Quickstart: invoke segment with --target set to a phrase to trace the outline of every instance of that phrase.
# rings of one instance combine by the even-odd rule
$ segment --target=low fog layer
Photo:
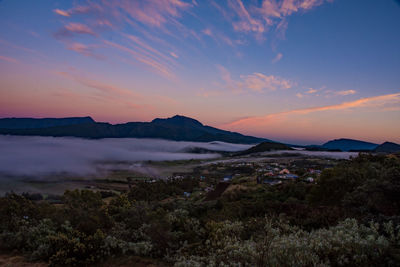
[[[209,150],[222,151],[238,151],[248,149],[250,145],[231,144],[222,142],[201,143],[193,142],[181,142],[151,139],[136,139],[132,138],[122,139],[112,139],[90,140],[77,138],[6,136],[0,136],[0,174],[13,175],[39,175],[64,172],[75,174],[90,174],[96,172],[95,163],[106,161],[143,161],[150,160],[155,161],[174,160],[214,158],[220,156],[217,154],[195,154],[182,152],[189,148],[197,147]]]
[[[350,157],[356,157],[358,154],[358,152],[341,152],[321,151],[316,151],[298,150],[296,149],[295,151],[291,150],[287,150],[275,151],[264,152],[263,155],[270,155],[291,154],[300,154],[306,156],[317,157],[321,157],[337,159],[350,159]]]

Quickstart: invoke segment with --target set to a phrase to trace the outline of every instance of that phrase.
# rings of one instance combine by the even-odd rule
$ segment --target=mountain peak
[[[371,150],[375,149],[378,145],[373,143],[357,140],[345,138],[339,138],[341,139],[336,139],[329,141],[322,145],[323,148],[330,149],[336,149],[344,151],[357,150]]]
[[[391,153],[400,152],[400,145],[392,142],[384,142],[384,143],[375,148],[374,152],[375,151],[376,152]]]
[[[203,126],[203,124],[199,122],[199,121],[192,118],[180,115],[175,115],[175,116],[168,118],[157,118],[152,121],[152,123],[164,123],[178,125],[183,126],[185,125],[190,126],[188,125],[192,126],[196,125],[197,126]]]

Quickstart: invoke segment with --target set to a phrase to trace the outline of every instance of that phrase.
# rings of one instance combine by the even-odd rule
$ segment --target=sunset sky
[[[195,118],[207,125],[284,142],[303,144],[318,144],[334,138],[351,138],[380,143],[387,140],[400,143],[400,1],[388,0],[152,0],[145,1],[123,0],[71,0],[0,0],[0,117],[51,117],[92,116],[95,120],[116,123],[132,121],[149,121],[157,117],[168,117],[178,114]]]

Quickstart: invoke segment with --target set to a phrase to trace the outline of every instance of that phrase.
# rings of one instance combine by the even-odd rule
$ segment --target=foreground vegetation
[[[400,159],[395,156],[377,156],[362,154],[360,156],[324,170],[315,183],[307,183],[299,179],[274,186],[258,184],[252,179],[233,180],[227,190],[218,198],[205,202],[205,195],[197,194],[184,197],[184,192],[193,192],[205,182],[198,178],[185,178],[166,181],[138,182],[126,193],[115,195],[86,190],[66,191],[62,197],[61,204],[52,204],[44,200],[30,200],[28,195],[22,196],[11,193],[0,199],[0,248],[4,251],[21,251],[30,261],[46,261],[52,266],[80,266],[93,265],[107,259],[136,256],[153,259],[155,264],[168,266],[172,265],[181,266],[400,266]]]

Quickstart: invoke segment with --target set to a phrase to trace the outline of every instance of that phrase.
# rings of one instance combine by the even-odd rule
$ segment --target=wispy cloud
[[[318,92],[318,90],[313,88],[308,88],[310,89],[305,92],[308,94],[313,94]]]
[[[99,3],[88,1],[84,2],[84,4],[77,5],[70,9],[66,10],[55,9],[54,12],[59,15],[66,17],[70,17],[76,14],[89,14],[96,18],[96,20],[101,22],[108,21],[108,27],[111,23],[110,20],[113,20],[117,22],[133,19],[143,24],[155,27],[161,27],[167,23],[176,23],[175,18],[180,17],[183,11],[193,6],[192,4],[178,0],[155,0],[141,1],[119,0],[104,0]]]
[[[109,46],[129,54],[136,60],[144,64],[152,70],[159,74],[164,76],[165,77],[170,79],[174,79],[176,77],[175,76],[171,70],[166,66],[160,62],[142,54],[141,54],[134,50],[119,44],[105,40],[104,39],[104,43]]]
[[[286,116],[298,114],[303,115],[316,112],[331,111],[349,110],[350,109],[363,108],[370,107],[383,109],[388,107],[386,106],[400,106],[400,93],[396,93],[394,94],[390,94],[378,96],[362,98],[354,101],[340,103],[340,104],[306,108],[298,109],[287,111],[275,113],[263,116],[259,116],[249,117],[237,120],[227,124],[223,125],[223,127],[228,128],[240,126],[254,126],[267,124],[271,121],[275,121],[280,118]]]
[[[243,80],[242,87],[250,89],[254,91],[261,92],[265,90],[272,91],[274,91],[278,89],[288,89],[292,87],[292,83],[288,80],[276,76],[270,75],[269,76],[259,73],[252,73],[254,74],[246,75],[242,75],[241,77]]]
[[[235,31],[246,32],[251,32],[262,33],[266,30],[263,22],[260,20],[253,18],[241,0],[229,0],[228,2],[228,6],[235,12],[239,20],[233,21],[233,27]]]
[[[105,57],[101,55],[94,53],[93,50],[94,47],[98,47],[95,45],[86,45],[81,43],[75,42],[74,43],[70,43],[67,45],[67,49],[74,51],[81,54],[89,57],[93,57],[97,59],[104,59]]]
[[[56,72],[55,74],[59,75],[63,77],[76,82],[86,87],[94,89],[108,100],[112,99],[116,100],[121,101],[126,104],[129,104],[132,108],[137,108],[141,106],[134,103],[142,97],[139,94],[127,89],[121,88],[117,86],[102,82],[98,80],[87,78],[83,76],[68,72]]]
[[[65,43],[67,49],[75,51],[84,55],[98,58],[98,53],[94,53],[94,48],[103,46],[105,45],[130,54],[134,59],[147,66],[150,70],[170,79],[174,79],[175,75],[173,74],[172,67],[177,65],[176,60],[179,56],[178,50],[167,43],[165,38],[161,38],[154,36],[154,32],[165,34],[178,38],[182,36],[191,36],[195,38],[199,38],[198,34],[194,31],[189,29],[178,21],[186,10],[194,6],[196,4],[178,0],[155,0],[141,1],[119,0],[105,0],[97,2],[89,1],[83,1],[69,9],[65,10],[57,9],[53,10],[55,14],[64,17],[65,21],[78,19],[84,23],[74,21],[68,22],[62,21],[64,26],[55,33],[55,37],[59,39]],[[96,45],[90,46],[77,42],[71,43],[70,37],[77,37],[87,35],[98,37]],[[111,31],[124,37],[121,42],[120,37],[112,39],[104,38],[104,34]],[[135,29],[136,35],[124,34],[126,27]],[[161,46],[165,49],[156,48],[152,43],[161,41]],[[169,28],[173,28],[182,34],[172,33]]]
[[[153,47],[148,43],[137,36],[132,35],[128,34],[122,34],[129,40],[130,40],[136,51],[140,52],[142,54],[150,57],[157,61],[158,61],[161,65],[163,60],[174,64],[175,63],[172,59],[162,52],[161,52],[157,49]],[[175,53],[171,52],[169,53],[173,58],[178,58],[178,57]]]
[[[30,54],[34,54],[41,57],[46,57],[43,54],[33,49],[18,45],[15,44],[5,40],[1,39],[0,40],[0,45],[2,45],[13,49],[22,51]]]
[[[264,0],[260,2],[255,1],[229,0],[225,8],[214,2],[213,4],[223,15],[227,20],[231,22],[233,29],[238,32],[255,33],[258,40],[264,39],[263,34],[267,32],[272,28],[275,27],[279,39],[283,39],[287,26],[287,20],[285,18],[297,12],[305,12],[310,10],[317,6],[321,5],[325,2],[331,2],[334,0]]]
[[[213,34],[211,30],[212,29],[207,28],[205,29],[204,30],[203,28],[202,33],[208,36],[212,36]]]
[[[292,87],[294,83],[286,79],[277,76],[271,75],[267,75],[260,73],[254,72],[256,73],[245,75],[240,75],[240,80],[236,80],[232,79],[230,72],[225,68],[221,66],[217,66],[221,74],[221,78],[225,83],[225,87],[237,93],[247,91],[263,92],[266,91],[274,91],[280,89],[288,89]]]
[[[196,94],[197,96],[205,98],[214,97],[222,95],[222,92],[221,91],[213,90],[206,90],[203,88],[201,88]]]
[[[176,53],[172,52],[170,52],[170,55],[175,58],[179,58],[179,57]]]
[[[55,36],[58,38],[62,38],[71,37],[75,34],[85,34],[95,36],[97,36],[97,34],[88,26],[84,24],[80,23],[69,23],[55,33]]]
[[[18,60],[14,58],[5,56],[1,56],[0,54],[0,60],[6,61],[10,63],[18,63]]]
[[[338,91],[334,93],[337,95],[344,96],[348,95],[352,95],[358,93],[354,90],[344,90],[342,91]]]
[[[65,17],[69,17],[70,15],[68,11],[66,11],[58,9],[54,9],[53,12],[57,14]]]
[[[276,63],[282,59],[283,55],[282,53],[278,53],[274,58],[272,61],[272,63]]]

